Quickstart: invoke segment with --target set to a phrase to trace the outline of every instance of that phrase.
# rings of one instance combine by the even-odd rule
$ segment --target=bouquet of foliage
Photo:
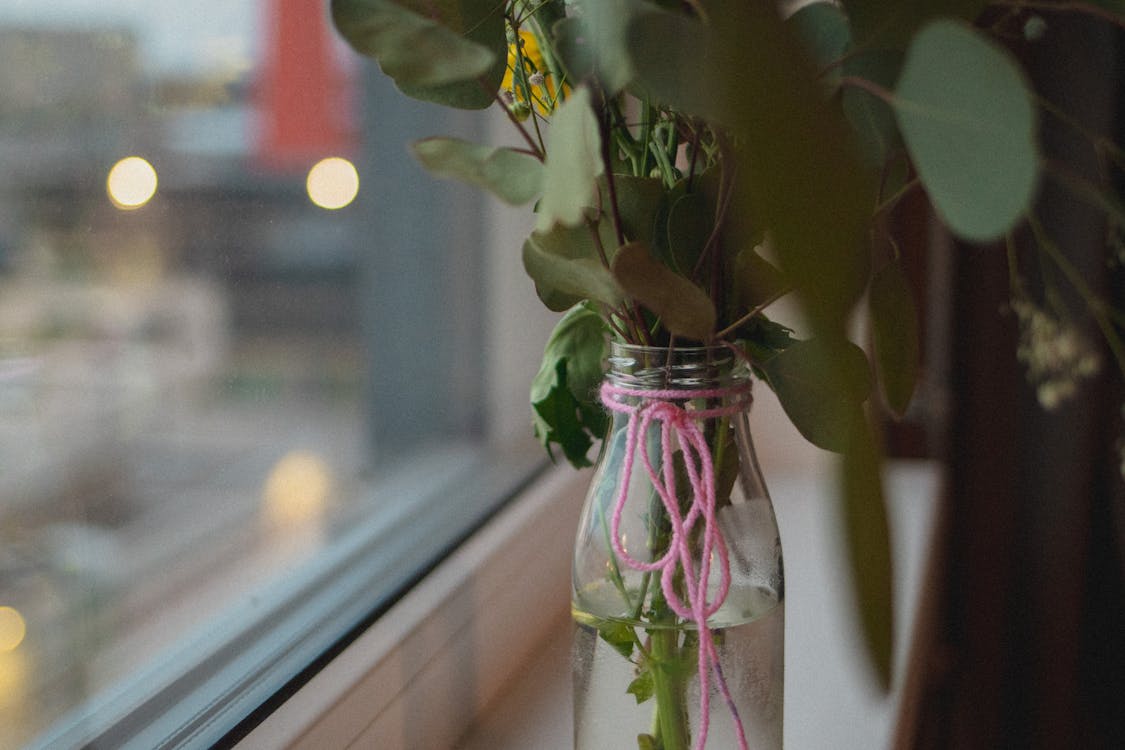
[[[1122,26],[1125,10],[1121,2],[1050,3],[1015,0],[946,0],[942,2],[814,2],[784,16],[773,3],[722,0],[332,0],[335,25],[356,51],[373,58],[407,96],[460,108],[502,107],[523,143],[516,147],[492,147],[439,136],[418,141],[412,149],[428,170],[481,186],[509,203],[534,205],[534,229],[522,247],[522,261],[545,305],[564,314],[547,344],[543,366],[531,387],[536,432],[546,447],[583,466],[605,427],[604,412],[595,400],[607,338],[664,348],[725,342],[741,349],[806,439],[842,454],[844,507],[853,548],[863,621],[874,662],[887,678],[890,649],[890,575],[877,442],[865,405],[876,388],[891,411],[902,414],[911,400],[918,368],[917,314],[898,247],[885,218],[905,196],[923,191],[938,218],[961,240],[993,244],[1030,229],[1041,259],[1077,290],[1124,372],[1123,316],[1090,290],[1031,212],[1039,184],[1046,177],[1105,210],[1112,225],[1125,226],[1125,210],[1110,191],[1040,157],[1036,126],[1043,113],[1068,124],[1068,115],[1035,93],[1015,56],[997,40],[1034,44],[1059,11],[1085,13]],[[1013,251],[1013,307],[1025,331],[1021,355],[1046,407],[1058,404],[1101,365],[1093,344],[1078,333],[1074,314],[1028,292]],[[800,336],[766,317],[770,304],[790,293],[797,297],[809,330]],[[871,321],[873,359],[848,339],[849,321],[859,304],[866,304]],[[1122,151],[1105,138],[1089,136],[1108,170],[1125,165]]]

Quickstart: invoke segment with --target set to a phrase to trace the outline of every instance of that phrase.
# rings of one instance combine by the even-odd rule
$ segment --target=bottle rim
[[[745,361],[725,345],[703,346],[671,347],[639,345],[615,341],[611,343],[606,376],[613,384],[637,388],[703,390],[737,386],[744,387],[751,383],[750,373]]]

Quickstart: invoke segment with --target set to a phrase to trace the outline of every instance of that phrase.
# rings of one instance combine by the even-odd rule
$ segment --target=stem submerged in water
[[[681,669],[682,659],[679,628],[661,628],[651,632],[651,655],[654,662],[651,667],[654,687],[655,709],[654,724],[659,733],[657,746],[663,750],[690,750],[690,728],[686,708],[686,696],[687,674]]]

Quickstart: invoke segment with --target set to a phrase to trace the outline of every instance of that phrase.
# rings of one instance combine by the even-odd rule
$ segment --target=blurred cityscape
[[[12,26],[0,28],[0,750],[21,747],[60,715],[150,658],[243,590],[301,559],[324,532],[326,508],[350,504],[368,459],[363,395],[367,360],[357,314],[360,280],[352,215],[315,206],[304,177],[317,156],[346,156],[355,136],[348,130],[345,78],[334,78],[331,53],[313,66],[307,46],[289,49],[283,25],[274,24],[260,65],[155,75],[142,59],[133,29]],[[285,104],[285,87],[295,82],[314,87],[313,113]],[[107,176],[119,159],[142,156],[140,177],[117,185]],[[271,125],[270,117],[289,112],[290,122]],[[305,60],[297,73],[288,67],[296,55]]]

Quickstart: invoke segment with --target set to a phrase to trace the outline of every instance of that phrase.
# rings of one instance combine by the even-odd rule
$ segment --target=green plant
[[[890,563],[877,438],[865,406],[876,387],[893,413],[904,413],[915,389],[919,347],[914,297],[885,217],[905,197],[923,192],[949,232],[968,242],[1004,245],[1023,232],[1041,248],[1040,257],[1083,301],[1082,311],[1056,306],[1057,294],[1034,299],[1011,252],[1013,307],[1025,331],[1021,354],[1047,408],[1056,406],[1100,365],[1091,343],[1078,336],[1070,319],[1082,312],[1094,316],[1117,368],[1125,372],[1124,316],[1089,288],[1033,213],[1041,181],[1050,180],[1104,211],[1112,227],[1125,226],[1125,208],[1106,185],[1125,155],[1109,138],[1088,132],[1033,89],[1021,64],[1002,42],[1037,43],[1059,13],[1077,13],[1125,26],[1125,3],[1018,0],[852,0],[811,3],[785,18],[769,3],[730,0],[332,0],[335,25],[356,50],[375,59],[409,96],[457,107],[503,106],[524,144],[515,148],[484,146],[441,137],[422,139],[412,149],[429,170],[481,186],[509,203],[535,205],[535,228],[522,247],[522,261],[545,305],[566,314],[552,336],[532,391],[536,431],[544,446],[583,466],[606,425],[593,396],[607,337],[666,347],[723,340],[742,349],[805,438],[842,455],[843,501],[856,581],[870,653],[884,682],[890,675]],[[1079,130],[1103,162],[1105,180],[1096,184],[1041,156],[1037,133],[1044,116]],[[810,329],[802,339],[765,316],[770,304],[791,293],[799,300]],[[848,322],[862,303],[872,318],[874,362],[848,338]],[[1119,257],[1119,242],[1107,244],[1107,258]]]

